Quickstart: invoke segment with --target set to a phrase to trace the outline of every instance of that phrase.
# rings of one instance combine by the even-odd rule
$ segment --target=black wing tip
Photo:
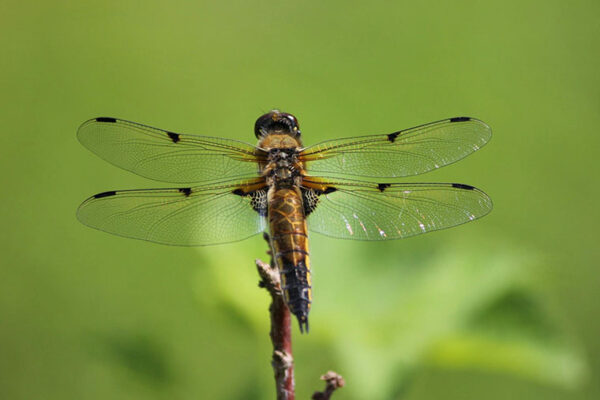
[[[103,192],[95,195],[91,198],[97,199],[112,196],[116,195],[117,192],[115,191],[107,191],[105,192]]]
[[[470,185],[457,183],[453,183],[452,186],[454,188],[468,190],[475,190],[476,188]]]
[[[297,314],[298,323],[299,323],[300,332],[308,334],[309,332],[309,326],[308,319],[307,315],[303,314]]]
[[[329,186],[321,193],[325,194],[329,194],[334,192],[338,190],[336,188],[332,186]]]
[[[450,118],[450,122],[452,123],[457,122],[466,122],[472,120],[472,118],[470,117],[453,117],[455,118]]]
[[[95,118],[96,123],[97,122],[106,123],[116,123],[117,121],[117,119],[116,118],[108,117],[97,117],[99,118]]]

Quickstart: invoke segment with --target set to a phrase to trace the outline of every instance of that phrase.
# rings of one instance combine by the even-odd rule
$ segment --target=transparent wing
[[[246,194],[238,185],[222,185],[224,186],[160,189],[112,191],[98,194],[88,199],[80,205],[77,214],[78,219],[84,224],[97,229],[121,236],[165,244],[188,246],[217,244],[241,240],[265,230],[266,189],[258,189]]]
[[[332,181],[318,184],[323,186],[318,197],[314,196],[316,203],[313,210],[307,217],[308,228],[312,231],[336,238],[362,240],[386,240],[403,238],[462,224],[484,216],[492,210],[492,201],[485,193],[471,186],[459,184],[435,183],[389,184],[380,184],[352,181]]]
[[[244,179],[257,176],[258,172],[257,160],[264,159],[264,152],[252,145],[228,139],[179,134],[119,119],[102,117],[90,120],[81,125],[77,134],[79,140],[83,145],[103,159],[117,166],[148,178],[160,181],[176,183],[205,183],[213,181],[231,179]]]
[[[306,169],[310,175],[380,177],[393,178],[420,174],[460,160],[485,145],[491,137],[491,129],[484,122],[468,117],[457,117],[427,124],[389,134],[357,137],[327,141],[304,149],[300,156],[306,163]]]

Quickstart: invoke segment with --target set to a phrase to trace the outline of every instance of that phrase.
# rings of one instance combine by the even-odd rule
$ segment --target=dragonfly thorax
[[[285,187],[290,187],[294,185],[298,185],[302,169],[298,159],[298,152],[296,148],[277,148],[269,150],[267,166],[263,172],[267,179],[267,184],[270,186]]]

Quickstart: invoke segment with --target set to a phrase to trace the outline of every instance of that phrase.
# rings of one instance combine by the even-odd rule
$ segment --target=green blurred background
[[[340,399],[600,399],[600,353],[598,216],[597,156],[600,119],[600,5],[599,1],[299,2],[12,1],[0,1],[0,89],[2,194],[0,245],[0,398],[13,399],[273,399],[266,293],[258,288],[253,259],[265,256],[265,245],[259,236],[236,244],[199,248],[175,248],[120,238],[84,227],[74,218],[77,205],[89,195],[110,189],[145,188],[160,185],[115,168],[83,148],[74,137],[78,125],[90,117],[115,116],[175,131],[227,137],[254,142],[252,128],[256,117],[275,106],[298,116],[306,144],[337,137],[388,132],[448,117],[467,115],[485,120],[495,131],[491,144],[467,159],[416,180],[462,182],[480,187],[494,199],[495,210],[482,220],[445,231],[388,243],[351,242],[312,235],[311,248],[315,283],[310,335],[300,335],[293,321],[298,399],[306,399],[323,385],[317,377],[332,368],[347,378],[347,386],[334,396]]]

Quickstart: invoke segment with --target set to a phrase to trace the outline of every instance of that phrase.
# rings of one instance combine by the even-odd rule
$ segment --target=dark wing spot
[[[98,122],[115,123],[118,121],[114,118],[108,117],[99,117],[95,119]]]
[[[305,218],[309,215],[314,211],[317,206],[319,202],[319,196],[329,194],[337,191],[336,187],[330,186],[323,191],[310,188],[301,188],[302,194],[304,212]]]
[[[260,216],[265,217],[267,216],[268,205],[267,198],[267,191],[263,189],[250,193],[252,200],[251,204],[253,208]]]
[[[394,132],[396,133],[392,133],[387,135],[388,139],[391,143],[393,143],[397,137],[400,133],[401,132]]]
[[[261,216],[267,216],[267,210],[268,206],[267,201],[267,191],[263,189],[258,190],[251,192],[245,192],[239,188],[232,191],[232,194],[237,195],[242,197],[251,196],[251,201],[250,206]]]
[[[391,184],[387,183],[382,183],[378,184],[378,189],[382,192],[387,188],[391,186]]]
[[[320,192],[318,192],[313,189],[309,189],[301,188],[303,204],[305,218],[306,217],[311,214],[317,206],[319,201],[319,196]]]
[[[467,190],[473,190],[476,189],[472,186],[464,184],[457,183],[453,183],[452,186],[454,188],[462,189]]]
[[[180,193],[183,193],[186,197],[190,196],[192,192],[191,188],[187,187],[189,188],[180,188],[178,189]]]
[[[167,131],[167,134],[171,140],[175,143],[177,143],[180,139],[180,135],[176,133],[170,132]]]
[[[450,119],[450,122],[462,122],[469,121],[472,119],[469,117],[455,117]]]
[[[112,196],[116,195],[116,191],[106,191],[108,192],[103,192],[95,195],[92,197],[96,199],[100,198]]]

